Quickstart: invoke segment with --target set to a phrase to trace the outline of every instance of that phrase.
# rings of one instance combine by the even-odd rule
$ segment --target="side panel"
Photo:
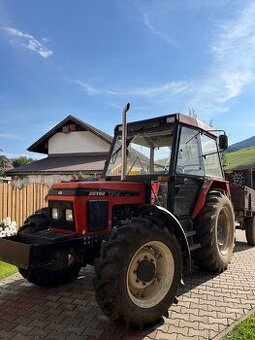
[[[232,199],[234,206],[235,211],[240,211],[244,213],[244,214],[247,212],[251,213],[255,213],[255,190],[250,188],[246,186],[232,186],[231,184],[231,193]]]

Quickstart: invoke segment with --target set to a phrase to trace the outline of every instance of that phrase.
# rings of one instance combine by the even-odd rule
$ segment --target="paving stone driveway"
[[[93,271],[92,267],[83,270],[79,279],[68,285],[56,288],[44,289],[26,283],[18,274],[1,282],[0,287],[0,340],[7,339],[19,340],[28,339],[66,339],[71,340],[114,339],[174,339],[212,339],[229,326],[255,308],[255,249],[248,246],[244,241],[243,233],[238,231],[234,256],[228,270],[219,275],[210,275],[196,271],[192,275],[185,278],[186,286],[179,291],[179,304],[171,307],[169,311],[169,318],[163,320],[161,325],[147,331],[127,331],[118,325],[110,323],[100,310],[96,303],[91,282]]]

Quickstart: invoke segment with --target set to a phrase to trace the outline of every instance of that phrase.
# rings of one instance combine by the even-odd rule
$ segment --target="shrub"
[[[17,226],[15,221],[11,221],[11,219],[10,217],[6,217],[0,224],[0,237],[5,237],[15,235],[17,234]]]

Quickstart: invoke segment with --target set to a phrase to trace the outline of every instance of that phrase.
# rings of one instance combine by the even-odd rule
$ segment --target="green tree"
[[[0,155],[0,177],[4,177],[5,175],[5,170],[7,163],[8,165],[8,160],[5,155]],[[0,151],[1,152],[2,152],[1,148]]]
[[[12,165],[16,168],[27,164],[32,162],[33,161],[35,160],[26,156],[20,156],[12,160]]]

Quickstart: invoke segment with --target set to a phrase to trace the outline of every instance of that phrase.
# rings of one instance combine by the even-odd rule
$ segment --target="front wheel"
[[[141,327],[156,320],[167,313],[168,309],[175,299],[176,293],[181,280],[182,270],[182,257],[180,247],[175,237],[163,225],[157,224],[153,218],[135,218],[129,224],[123,225],[114,231],[109,240],[102,244],[101,256],[96,267],[96,278],[95,282],[96,296],[99,305],[105,314],[113,320],[119,320],[127,324]]]
[[[76,261],[76,255],[66,252],[55,252],[54,258],[51,265],[45,268],[25,269],[19,268],[20,274],[29,282],[42,287],[52,287],[68,283],[77,278],[81,267],[80,263]]]
[[[247,218],[246,217],[245,224],[245,231],[247,243],[252,246],[255,246],[255,216]]]

